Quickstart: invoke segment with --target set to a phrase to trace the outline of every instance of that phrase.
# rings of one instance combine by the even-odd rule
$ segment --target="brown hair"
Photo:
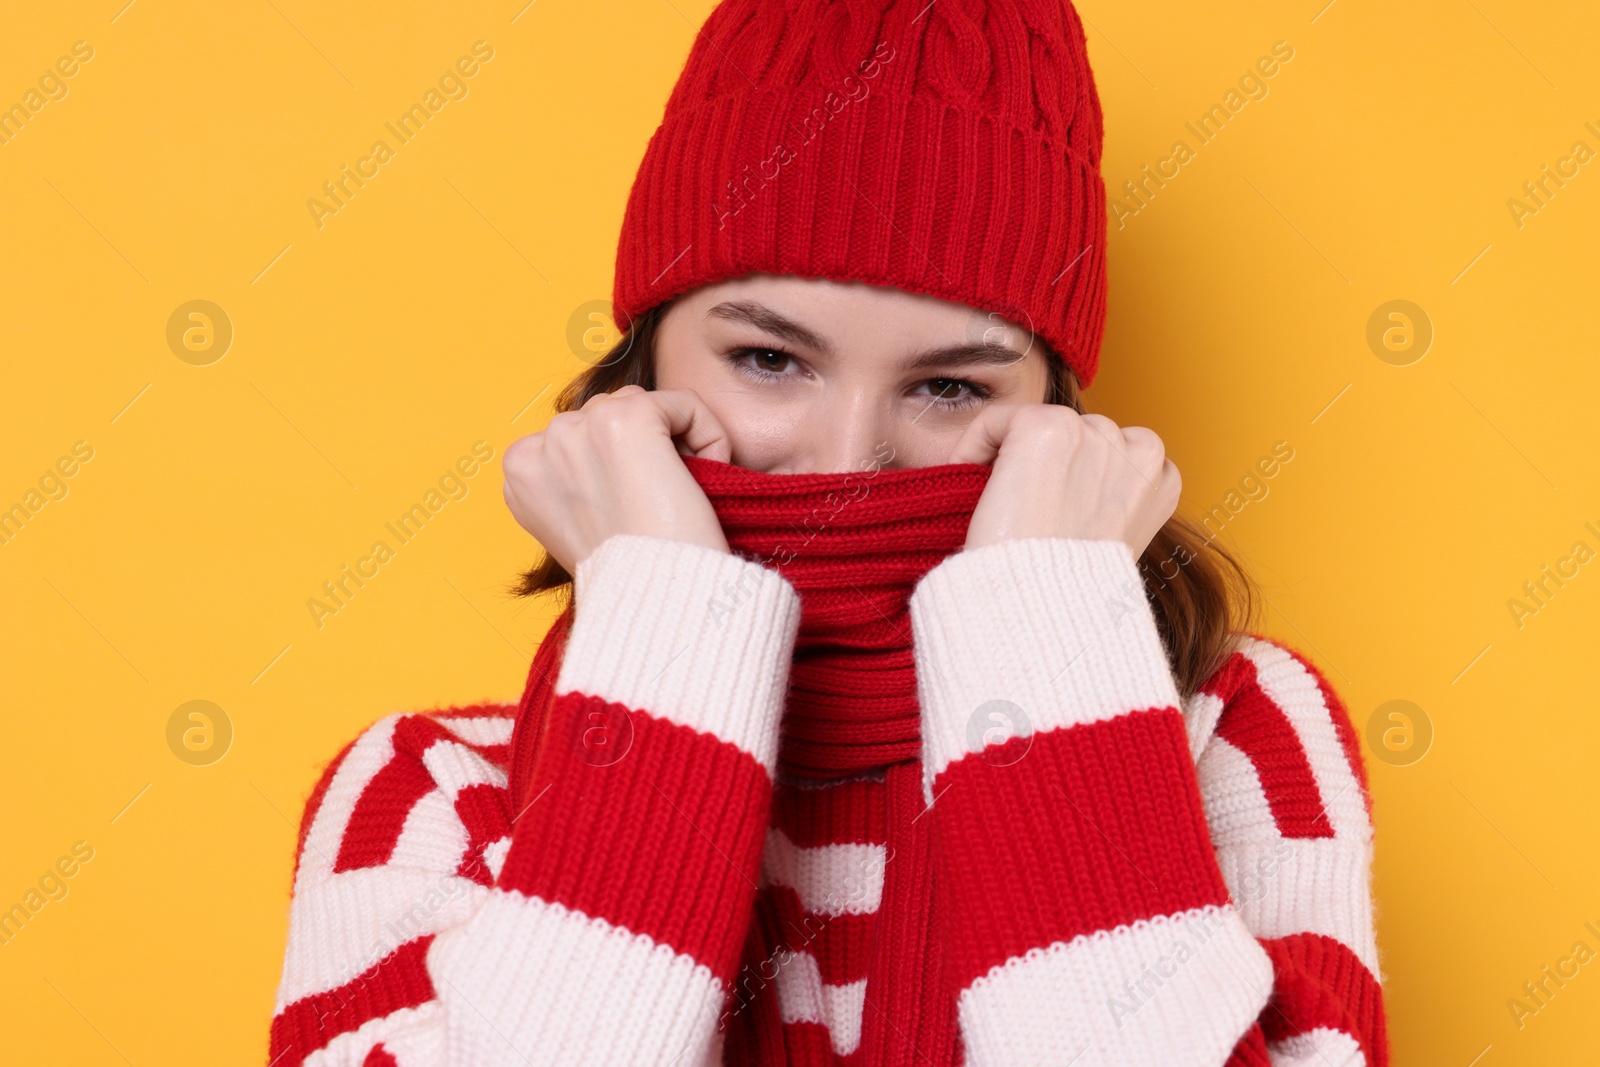
[[[1200,523],[1176,513],[1155,536],[1138,561],[1145,588],[1182,699],[1189,699],[1233,651],[1236,635],[1253,629],[1258,608],[1256,587],[1243,565],[1206,533]],[[591,397],[631,384],[654,390],[654,340],[669,301],[640,316],[618,342],[566,385],[553,404],[557,413],[580,409]],[[521,575],[509,592],[523,597],[555,592],[563,609],[571,598],[572,576],[547,553],[543,561]],[[1050,377],[1046,402],[1067,405],[1082,414],[1079,383],[1072,369],[1045,345]]]

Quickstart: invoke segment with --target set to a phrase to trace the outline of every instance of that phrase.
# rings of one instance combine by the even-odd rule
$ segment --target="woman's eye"
[[[759,377],[771,377],[782,376],[793,356],[782,350],[761,348],[740,348],[730,353],[728,358],[738,368]]]
[[[930,380],[926,383],[936,404],[944,409],[960,409],[976,405],[989,397],[990,393],[988,389],[976,383],[962,379],[937,378]]]
[[[781,349],[754,347],[742,347],[728,352],[726,357],[736,371],[756,381],[768,381],[795,376],[795,371],[804,372],[793,355]],[[961,410],[976,406],[992,397],[992,389],[973,381],[956,378],[935,378],[924,381],[918,388],[928,388],[927,394],[917,393],[913,395],[931,397],[931,406],[947,411]]]

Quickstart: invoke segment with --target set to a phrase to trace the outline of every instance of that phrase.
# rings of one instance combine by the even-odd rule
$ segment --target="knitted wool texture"
[[[956,1041],[953,994],[941,977],[929,907],[933,887],[927,824],[915,825],[923,809],[920,718],[908,601],[917,582],[941,560],[960,549],[992,467],[969,463],[862,471],[850,474],[777,475],[686,455],[683,460],[711,503],[733,552],[779,571],[801,595],[801,617],[780,731],[778,782],[883,774],[886,812],[845,811],[861,793],[831,792],[825,820],[852,820],[885,825],[886,879],[868,973],[867,996],[883,1013],[865,1020],[862,1043],[872,1063],[904,1046],[948,1063]],[[512,743],[511,794],[524,797],[538,742],[542,711],[548,707],[559,668],[560,643],[578,606],[575,602],[561,615],[539,653]],[[773,959],[792,938],[777,916],[758,912],[745,951],[747,965]],[[737,625],[743,590],[736,586],[706,591],[710,606],[726,625]],[[598,750],[632,736],[624,723],[612,722],[565,741]],[[733,1030],[729,1046],[770,1063],[774,1048],[759,1047],[760,1037]],[[891,1019],[907,1045],[875,1031]]]
[[[1036,332],[1076,371],[1084,387],[1095,377],[1105,314],[1106,193],[1101,176],[1102,116],[1079,16],[1065,0],[724,0],[701,29],[636,174],[619,236],[613,297],[616,320],[624,330],[637,315],[697,286],[755,272],[851,280],[928,294],[993,312]]]
[[[1290,649],[1251,635],[1183,709],[1129,548],[1112,540],[1028,539],[960,548],[987,470],[958,465],[826,475],[772,475],[686,457],[728,533],[732,554],[644,535],[610,538],[578,567],[577,600],[540,645],[521,703],[388,715],[353,739],[323,772],[302,819],[285,962],[272,1021],[271,1063],[405,1067],[643,1062],[813,1067],[1011,1064],[1264,1067],[1270,1062],[1386,1064],[1385,1020],[1370,898],[1371,802],[1354,727],[1328,680]],[[999,697],[1026,711],[1029,729],[1001,733],[984,711]]]

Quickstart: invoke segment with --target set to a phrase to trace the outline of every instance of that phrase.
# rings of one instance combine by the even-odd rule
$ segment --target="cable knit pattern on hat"
[[[1368,785],[1349,714],[1323,674],[1294,650],[1251,633],[1194,697],[1180,702],[1133,555],[1122,542],[1035,537],[964,550],[960,541],[989,469],[965,464],[847,474],[774,475],[687,457],[735,552],[647,536],[615,535],[579,564],[575,599],[537,651],[521,704],[388,715],[361,733],[327,767],[305,807],[268,1058],[273,1067],[525,1067],[529,1065],[731,1065],[956,1067],[1387,1064],[1386,1025],[1370,892],[1372,829]]]
[[[1061,0],[726,0],[713,11],[697,38],[636,174],[619,236],[613,299],[620,328],[645,311],[694,287],[753,272],[783,273],[888,286],[940,297],[1001,315],[1037,333],[1089,384],[1096,374],[1105,314],[1106,194],[1101,176],[1102,114],[1078,14]]]

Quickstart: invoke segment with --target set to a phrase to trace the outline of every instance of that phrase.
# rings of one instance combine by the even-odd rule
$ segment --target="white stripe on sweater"
[[[365,729],[356,740],[333,776],[308,831],[296,880],[296,894],[305,885],[319,882],[331,875],[346,828],[358,799],[372,779],[394,756],[393,735],[396,724],[407,713],[394,713],[383,718]]]
[[[407,814],[391,857],[385,865],[332,873],[352,810],[377,773],[398,756],[392,744],[395,727],[404,714],[393,714],[372,725],[359,737],[329,785],[309,833],[291,906],[290,937],[275,1010],[313,993],[335,988],[353,979],[404,942],[463,920],[486,889],[454,874],[469,846],[469,835],[454,809],[459,788],[480,782],[505,787],[505,772],[465,746],[442,740],[430,744],[421,758],[431,777],[445,785],[423,794]],[[510,845],[506,837],[489,863],[496,875]]]
[[[1268,1045],[1269,1058],[1274,1067],[1366,1067],[1367,1060],[1355,1038],[1344,1031],[1325,1027],[1319,1027],[1305,1033]]]
[[[1383,981],[1373,925],[1373,906],[1369,882],[1370,850],[1364,843],[1327,838],[1279,839],[1277,844],[1259,843],[1217,849],[1219,866],[1241,916],[1258,937],[1269,939],[1304,933],[1319,934],[1336,940],[1350,950],[1376,980]]]
[[[435,783],[450,793],[452,801],[456,792],[469,786],[487,784],[505,789],[508,781],[505,771],[464,744],[440,739],[428,745],[421,758]]]
[[[555,688],[557,695],[576,692],[623,705],[712,735],[747,752],[772,773],[778,745],[777,719],[781,712],[800,616],[799,593],[778,571],[741,557],[690,543],[649,536],[620,534],[611,536],[576,566],[574,619]]]
[[[1221,1064],[1269,1000],[1274,975],[1269,957],[1232,908],[1208,906],[1083,936],[1014,958],[975,981],[959,995],[958,1009],[969,1067],[1010,1067],[1019,1063],[1046,1067],[1170,1067],[1177,1064]]]
[[[846,914],[869,914],[879,910],[884,886],[885,845],[837,844],[808,847],[796,846],[780,829],[769,827],[764,846],[761,875],[764,883],[793,888],[807,913],[828,917]]]
[[[922,713],[925,801],[932,804],[932,782],[948,765],[969,753],[969,722],[980,707],[999,698],[1019,706],[1025,719],[1011,724],[1010,733],[1019,736],[1106,720],[1144,708],[1180,706],[1176,687],[1131,550],[1121,541],[1026,537],[961,551],[943,560],[918,582],[910,600]]]
[[[303,1067],[362,1067],[370,1050],[381,1041],[400,1067],[438,1067],[446,1062],[446,1029],[441,1006],[435,998],[413,1008],[404,1008],[365,1023],[356,1030],[337,1036],[324,1047],[305,1058]]]
[[[648,937],[536,897],[496,888],[468,922],[437,935],[426,961],[450,1022],[450,1062],[486,1067],[553,1067],[578,1063],[655,1064],[703,1063],[726,992],[707,967]]]
[[[510,742],[515,722],[514,718],[509,716],[449,717],[437,716],[436,721],[467,743],[487,747],[506,744]]]
[[[1199,761],[1214,735],[1215,728],[1225,707],[1223,699],[1215,694],[1196,691],[1182,707],[1192,760]]]
[[[810,1022],[822,1025],[828,1030],[833,1051],[842,1056],[852,1054],[860,1045],[867,979],[863,978],[853,983],[836,985],[823,982],[818,961],[809,952],[799,951],[780,966],[775,979],[781,1021],[786,1024]]]
[[[1287,838],[1280,834],[1254,765],[1242,751],[1220,737],[1207,746],[1198,769],[1203,801],[1219,865],[1237,909],[1258,937],[1274,938],[1310,932],[1334,938],[1351,950],[1374,977],[1379,977],[1369,878],[1371,849],[1364,840],[1348,838]]]
[[[407,814],[389,863],[426,869],[453,870],[462,860],[470,843],[470,836],[456,809],[459,791],[467,787],[486,784],[503,790],[508,782],[506,773],[466,746],[452,741],[438,740],[427,745],[420,760],[438,786],[418,799]]]
[[[490,891],[466,878],[436,871],[385,866],[345,871],[317,884],[303,885],[290,900],[289,938],[274,1013],[309,995],[337,988],[354,980],[404,943],[465,921]]]
[[[509,834],[496,840],[485,846],[483,852],[484,860],[494,878],[498,879],[510,849],[512,838]]]
[[[426,870],[454,870],[464,856],[469,844],[469,833],[456,812],[453,793],[436,787],[418,799],[409,810],[387,865]]]
[[[1362,794],[1336,730],[1332,716],[1315,677],[1285,649],[1269,641],[1250,639],[1243,643],[1242,652],[1254,662],[1261,691],[1285,712],[1307,755],[1321,795],[1321,801],[1337,837],[1369,841],[1371,830]]]
[[[1213,845],[1219,849],[1233,844],[1275,840],[1282,836],[1254,764],[1244,752],[1223,738],[1215,736],[1205,748],[1196,769],[1202,801]]]

